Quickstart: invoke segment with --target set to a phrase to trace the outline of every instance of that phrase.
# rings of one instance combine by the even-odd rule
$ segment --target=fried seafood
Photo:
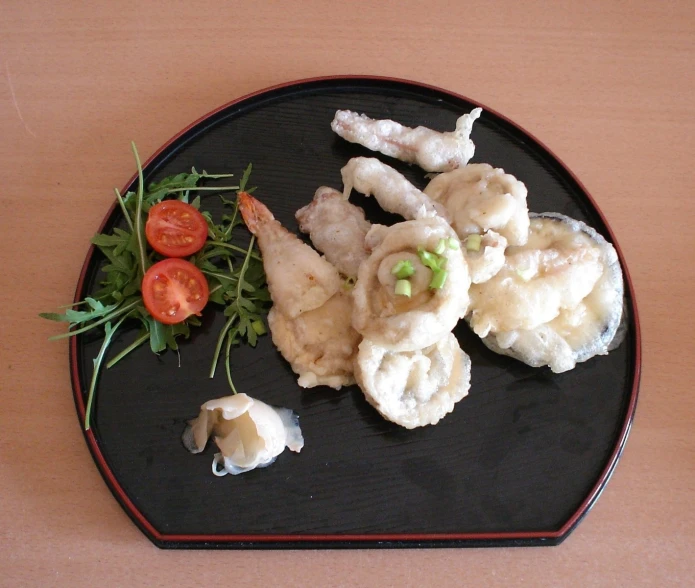
[[[268,320],[273,341],[299,378],[299,384],[305,388],[323,384],[336,388],[353,383],[352,364],[360,337],[351,327],[352,299],[343,289],[343,283],[334,267],[313,249],[283,227],[263,204],[248,194],[241,193],[240,198],[240,209],[248,227],[258,238],[273,305]]]
[[[308,234],[313,244],[339,272],[348,277],[356,277],[360,265],[366,258],[368,254],[364,244],[364,239],[372,224],[365,220],[364,210],[350,203],[339,191],[323,186],[318,188],[311,203],[298,210],[295,216],[301,231]]]
[[[341,288],[342,281],[335,267],[313,249],[283,227],[273,216],[266,206],[251,196],[242,192],[239,197],[240,202],[239,207],[247,227],[257,238],[262,255],[268,286],[274,305],[289,318],[295,318],[301,314],[321,306]]]
[[[399,223],[389,227],[375,225],[365,239],[373,246],[372,253],[360,267],[357,282],[353,290],[353,327],[365,338],[391,351],[411,351],[431,346],[447,335],[465,314],[469,300],[468,292],[470,284],[468,269],[454,232],[445,220],[436,217]],[[408,279],[407,295],[398,292],[399,280],[397,268],[408,266],[412,272]],[[430,261],[434,250],[440,251],[441,267],[445,266],[445,270],[433,270],[438,266]]]
[[[469,235],[463,240],[464,248],[464,255],[468,265],[472,283],[476,284],[485,282],[495,276],[504,265],[505,261],[505,251],[507,247],[507,240],[496,232],[489,230],[480,235],[476,234]]]
[[[342,169],[341,173],[345,190],[345,198],[349,197],[352,188],[368,196],[373,195],[383,210],[397,214],[408,220],[437,216],[441,216],[448,219],[448,214],[444,206],[431,200],[428,196],[414,186],[399,172],[375,158],[356,157],[351,159]]]
[[[487,163],[467,165],[454,171],[438,175],[431,180],[424,191],[431,199],[443,205],[451,217],[451,225],[462,239],[471,234],[481,234],[488,230],[492,230],[504,237],[510,246],[522,245],[527,242],[529,226],[529,215],[527,205],[527,189],[523,183],[510,174],[506,174],[502,169],[494,168]]]
[[[428,425],[433,425],[453,410],[456,403],[467,395],[470,387],[471,361],[468,355],[462,351],[455,336],[449,333],[434,344],[420,350],[401,352],[393,352],[368,340],[361,341],[356,362],[355,376],[367,400],[387,419],[408,429]]]
[[[289,319],[273,307],[269,313],[268,320],[273,342],[298,376],[298,382],[301,387],[308,388],[320,385],[325,385],[336,389],[356,383],[353,374],[353,361],[361,336],[351,327],[352,307],[352,300],[349,293],[340,291],[318,308],[304,313],[293,319]]]
[[[465,114],[457,120],[455,130],[451,132],[438,132],[422,126],[410,128],[391,120],[375,120],[365,115],[346,110],[337,110],[331,125],[332,130],[346,140],[363,145],[369,149],[408,163],[413,163],[429,172],[438,172],[449,171],[467,164],[474,154],[475,148],[470,136],[474,122],[483,111],[479,108],[475,108],[469,114]]]
[[[556,373],[567,371],[596,355],[608,353],[621,321],[623,306],[623,277],[616,251],[602,236],[584,223],[556,213],[532,215],[528,242],[525,246],[508,248],[504,268],[489,282],[472,286],[470,312],[467,319],[473,329],[493,351],[514,357],[534,367],[547,365]]]

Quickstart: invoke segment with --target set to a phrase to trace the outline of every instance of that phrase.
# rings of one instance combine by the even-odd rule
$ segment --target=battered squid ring
[[[452,218],[451,224],[462,239],[467,235],[492,230],[504,237],[510,246],[524,245],[527,241],[529,226],[529,216],[527,204],[527,187],[512,175],[499,168],[494,168],[486,163],[466,165],[456,170],[435,176],[424,190],[425,194],[438,203],[443,204]]]
[[[454,409],[455,404],[469,393],[471,374],[471,361],[468,355],[462,351],[455,336],[451,332],[435,344],[420,350],[409,352],[392,352],[368,340],[362,340],[355,364],[355,376],[368,402],[377,409],[384,418],[409,429],[422,426],[435,424]]]
[[[373,248],[371,254],[360,266],[357,282],[353,291],[353,304],[352,327],[365,338],[391,351],[413,351],[432,345],[446,336],[466,313],[469,301],[470,276],[461,249],[447,246],[441,254],[446,260],[447,279],[441,288],[428,288],[433,273],[419,261],[418,246],[434,252],[441,240],[456,239],[456,235],[447,222],[440,218],[435,217],[402,222],[389,227],[375,226],[365,239]],[[411,298],[395,295],[395,279],[390,270],[400,259],[409,259],[416,272],[410,279],[413,285]]]

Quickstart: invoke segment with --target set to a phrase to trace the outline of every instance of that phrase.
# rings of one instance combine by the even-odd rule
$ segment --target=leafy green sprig
[[[214,224],[208,213],[202,213],[208,222],[208,239],[203,249],[196,254],[194,262],[208,279],[211,301],[225,306],[224,315],[227,319],[219,334],[209,374],[210,379],[214,377],[223,347],[227,379],[233,393],[237,393],[231,377],[230,352],[233,345],[244,342],[255,348],[258,337],[266,333],[264,318],[268,311],[271,301],[261,258],[255,248],[255,237],[252,235],[245,250],[231,243],[235,227],[244,223],[240,216],[238,200],[231,201],[222,197],[224,203],[232,207],[232,214],[223,215],[221,224]],[[252,193],[256,188],[246,188],[252,169],[250,164],[245,171],[239,185],[239,192]],[[233,254],[243,253],[240,266]],[[226,268],[220,269],[220,261],[226,264]]]
[[[251,164],[245,171],[238,186],[202,186],[200,181],[225,179],[233,175],[192,171],[170,176],[145,188],[142,168],[137,150],[132,144],[138,172],[137,191],[130,191],[123,196],[116,190],[116,196],[128,229],[116,227],[110,232],[95,235],[91,242],[105,255],[106,263],[102,269],[104,277],[100,284],[101,288],[92,296],[67,308],[64,313],[41,313],[41,318],[68,323],[68,331],[50,338],[54,340],[77,335],[98,327],[104,327],[104,339],[94,362],[94,368],[88,391],[84,427],[90,429],[90,418],[97,381],[108,349],[117,331],[127,318],[140,321],[141,327],[136,339],[106,364],[107,370],[148,340],[153,353],[159,353],[168,349],[178,351],[178,338],[189,339],[191,327],[200,326],[200,321],[195,315],[178,324],[165,325],[154,319],[145,308],[140,289],[144,272],[162,256],[148,249],[144,231],[146,216],[151,207],[167,197],[176,197],[200,210],[202,192],[244,191],[251,173]],[[209,377],[213,375],[224,345],[227,378],[232,391],[236,393],[231,377],[230,354],[232,345],[245,342],[255,347],[258,336],[265,333],[264,317],[270,302],[260,256],[254,249],[254,237],[245,248],[231,242],[238,234],[233,230],[243,222],[239,215],[237,199],[230,200],[220,195],[223,204],[232,208],[231,214],[223,215],[220,223],[215,223],[210,212],[201,211],[208,224],[208,238],[203,248],[189,259],[207,276],[210,290],[210,301],[225,306],[226,322],[220,333]],[[193,200],[189,200],[193,192],[197,194]]]

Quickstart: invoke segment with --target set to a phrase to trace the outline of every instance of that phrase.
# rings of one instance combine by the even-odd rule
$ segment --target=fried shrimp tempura
[[[263,258],[263,263],[272,300],[281,312],[290,318],[295,318],[301,314],[319,307],[335,294],[341,287],[342,281],[336,269],[317,252],[283,227],[274,217],[265,205],[246,193],[241,193],[239,209],[248,228],[257,238]]]
[[[250,231],[257,236],[273,304],[268,320],[274,344],[298,376],[300,386],[311,387],[324,384],[336,388],[353,383],[353,361],[361,338],[351,327],[352,303],[351,295],[343,290],[343,282],[336,269],[317,252],[283,227],[262,203],[243,192],[240,196],[240,211]]]

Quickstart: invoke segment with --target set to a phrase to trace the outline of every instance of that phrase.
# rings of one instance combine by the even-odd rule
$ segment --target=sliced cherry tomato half
[[[207,303],[209,296],[209,288],[206,278],[197,267],[188,261],[176,258],[170,258],[159,262],[150,267],[144,275],[141,288],[144,303],[149,313],[158,321],[165,324],[173,324],[180,323],[193,314],[199,315]]]
[[[191,205],[178,200],[164,200],[150,208],[145,229],[147,240],[154,250],[167,257],[186,257],[195,253],[202,248],[206,240],[208,232],[207,222],[201,213]]]

